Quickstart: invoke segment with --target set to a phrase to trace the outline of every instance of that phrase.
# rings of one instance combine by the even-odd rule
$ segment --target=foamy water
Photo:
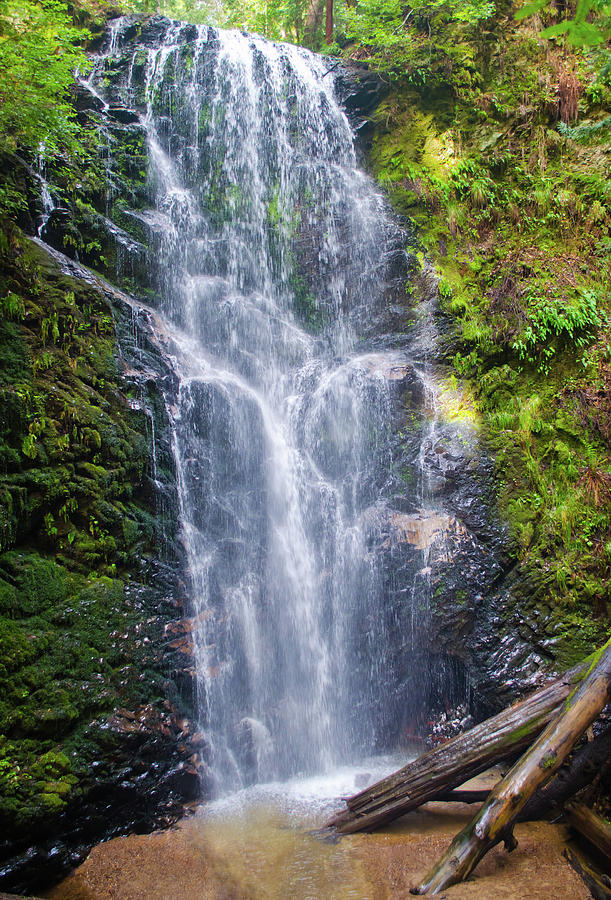
[[[217,822],[222,819],[228,820],[241,816],[249,817],[256,810],[266,809],[288,817],[295,827],[323,825],[327,817],[342,805],[342,800],[365,788],[407,764],[415,756],[404,754],[395,754],[372,757],[357,766],[341,766],[328,772],[306,777],[297,776],[285,782],[270,782],[255,785],[219,799],[201,809],[200,814],[204,820]]]

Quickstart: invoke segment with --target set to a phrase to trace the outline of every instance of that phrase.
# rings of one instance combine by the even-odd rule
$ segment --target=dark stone
[[[124,107],[110,107],[107,111],[107,113],[110,117],[123,124],[134,124],[140,121],[140,114],[135,110],[128,109]]]
[[[388,93],[390,88],[389,83],[384,81],[380,75],[370,70],[367,63],[345,60],[335,69],[335,83],[339,99],[348,114],[355,122],[357,129],[362,129],[365,124],[364,119],[375,109]]]
[[[104,102],[100,98],[96,96],[82,83],[77,81],[73,85],[71,89],[74,104],[77,112],[101,112],[104,108]]]
[[[168,782],[179,795],[185,799],[193,801],[199,799],[201,795],[201,782],[199,773],[196,767],[191,764],[185,763],[178,766],[168,777]]]
[[[260,777],[260,764],[264,761],[266,749],[271,739],[267,728],[259,721],[250,717],[244,717],[235,725],[233,737],[233,749],[247,783],[255,783]]]
[[[159,15],[145,18],[140,25],[137,34],[137,43],[146,46],[158,46],[163,39],[167,31],[171,25],[171,20],[166,17]],[[136,33],[127,37],[127,40],[131,40],[136,37]]]

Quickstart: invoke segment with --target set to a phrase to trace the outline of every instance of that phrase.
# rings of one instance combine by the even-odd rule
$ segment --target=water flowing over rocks
[[[184,718],[174,709],[118,708],[107,723],[108,733],[134,748],[140,761],[120,782],[127,795],[159,765],[159,747],[168,755],[161,783],[182,800],[206,798],[256,782],[316,771],[426,737],[436,716],[454,724],[499,703],[497,679],[511,670],[510,692],[524,687],[535,668],[528,636],[507,629],[505,534],[493,517],[493,464],[482,451],[468,401],[440,364],[436,278],[417,258],[415,242],[358,163],[354,133],[385,89],[372,73],[349,71],[299,48],[266,42],[255,36],[133,15],[114,21],[95,49],[91,73],[80,77],[74,93],[79,118],[97,127],[107,178],[93,211],[55,205],[52,188],[30,217],[59,262],[81,279],[91,277],[80,263],[95,264],[118,288],[96,281],[115,311],[123,372],[151,426],[151,494],[168,523],[160,552],[184,607],[164,624],[163,648],[169,691],[197,707]],[[114,830],[135,826],[142,792],[126,816],[110,813]],[[162,791],[150,795],[150,807],[167,802]],[[142,830],[159,819],[148,812],[140,817]]]
[[[445,414],[443,372],[433,367],[437,342],[435,281],[406,248],[410,241],[369,179],[359,171],[353,134],[336,95],[353,117],[365,117],[385,89],[372,73],[343,70],[299,48],[271,44],[256,37],[173,23],[158,16],[144,21],[133,17],[114,21],[91,74],[79,86],[94,98],[91,115],[107,137],[109,184],[121,182],[121,135],[135,141],[147,157],[147,179],[107,201],[108,240],[120,245],[114,278],[135,279],[164,317],[165,340],[177,378],[164,396],[173,422],[184,543],[189,562],[195,630],[175,640],[177,650],[195,653],[202,730],[209,736],[217,789],[327,766],[374,746],[382,749],[420,728],[432,709],[460,703],[468,694],[469,639],[486,589],[501,573],[489,546],[500,538],[490,526],[488,505],[475,494],[474,480],[483,474],[475,427],[464,417]]]

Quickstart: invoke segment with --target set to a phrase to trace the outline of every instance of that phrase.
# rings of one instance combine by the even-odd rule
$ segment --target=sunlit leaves
[[[33,149],[44,143],[48,153],[55,153],[67,149],[75,150],[78,128],[67,94],[76,66],[85,67],[85,58],[77,43],[83,38],[83,32],[74,28],[68,15],[66,4],[60,0],[0,0],[0,140],[10,149],[20,148]]]
[[[611,3],[606,0],[578,0],[574,17],[550,25],[541,31],[541,38],[554,39],[565,35],[570,45],[580,47],[591,47],[601,44],[611,36]],[[514,14],[516,19],[520,20],[536,13],[546,10],[552,11],[550,0],[535,0],[526,4]]]
[[[544,8],[549,2],[549,0],[534,0],[534,2],[529,2],[515,13],[516,20],[521,20],[538,12]]]
[[[490,0],[434,0],[434,3],[420,4],[423,8],[434,8],[447,13],[451,19],[469,24],[476,24],[481,21],[491,17],[495,11],[495,3]]]
[[[160,0],[124,0],[124,7],[137,12],[160,12],[170,17],[198,23],[204,23],[229,28],[237,28],[252,31],[274,40],[300,41],[303,36],[303,27],[309,3],[308,0]]]
[[[357,6],[348,7],[346,11],[346,34],[349,40],[380,48],[388,48],[397,44],[406,39],[403,28],[404,22],[404,4],[398,0],[361,0]]]

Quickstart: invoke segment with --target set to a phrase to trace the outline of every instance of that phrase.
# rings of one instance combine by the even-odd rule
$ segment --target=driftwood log
[[[467,878],[484,855],[499,841],[504,840],[507,849],[512,851],[517,846],[511,829],[531,795],[552,777],[569,753],[578,739],[599,714],[611,697],[611,639],[600,651],[580,684],[536,741],[491,792],[488,799],[472,820],[457,836],[441,859],[424,880],[412,893],[421,894],[438,894],[448,887]]]
[[[528,746],[554,716],[588,670],[590,664],[586,661],[522,701],[438,747],[424,754],[398,771],[346,800],[347,808],[335,814],[326,826],[342,833],[374,830],[432,799],[441,799],[455,788],[497,763],[509,759]]]
[[[519,815],[518,820],[522,822],[544,819],[559,809],[572,797],[592,782],[605,764],[611,759],[611,726],[601,734],[581,747],[575,752],[570,761],[563,766],[549,784],[535,792]],[[459,802],[469,804],[482,803],[488,798],[489,790],[475,789],[460,789],[442,793],[435,797],[435,801],[450,802]]]

